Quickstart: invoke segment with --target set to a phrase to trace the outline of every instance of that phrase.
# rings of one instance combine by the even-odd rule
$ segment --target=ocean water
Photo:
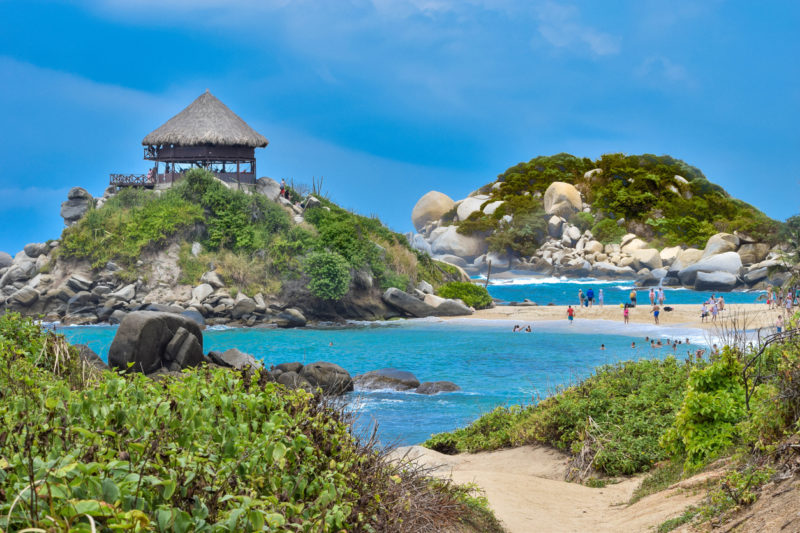
[[[463,426],[499,405],[527,404],[550,394],[559,387],[588,376],[596,366],[622,360],[661,357],[674,353],[671,348],[651,349],[643,337],[690,339],[691,343],[679,345],[674,355],[681,357],[708,342],[702,331],[637,324],[625,326],[618,322],[579,320],[571,326],[564,320],[534,324],[532,333],[511,333],[512,322],[501,321],[420,319],[336,328],[282,330],[255,328],[208,329],[204,333],[204,350],[223,350],[234,347],[260,358],[267,365],[293,361],[308,363],[321,360],[337,363],[354,375],[381,368],[392,367],[412,372],[422,381],[449,380],[459,385],[463,391],[429,396],[408,392],[376,391],[347,394],[348,408],[357,414],[356,429],[365,432],[376,423],[380,440],[387,444],[415,444],[424,441],[432,434]],[[105,359],[117,327],[111,326],[57,328],[74,343],[86,343]],[[631,349],[631,342],[636,342],[637,348]]]
[[[574,279],[547,277],[532,277],[528,278],[502,279],[492,279],[487,289],[493,298],[507,302],[519,302],[528,299],[541,305],[579,305],[578,292],[580,288],[585,294],[588,288],[593,288],[596,299],[600,289],[604,292],[604,305],[618,305],[629,301],[630,291],[634,289],[634,280],[598,280],[590,278]],[[710,292],[699,292],[683,288],[665,288],[665,304],[695,304],[699,306],[713,294]],[[736,291],[715,294],[718,297],[723,295],[726,303],[757,303],[760,296],[765,295],[764,291]],[[637,288],[638,303],[649,303],[649,288]],[[475,277],[476,281],[486,277]]]

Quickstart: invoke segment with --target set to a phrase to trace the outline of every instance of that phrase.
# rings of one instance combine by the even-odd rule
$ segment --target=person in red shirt
[[[569,305],[567,311],[568,319],[570,324],[572,324],[574,319],[574,310],[571,305]]]

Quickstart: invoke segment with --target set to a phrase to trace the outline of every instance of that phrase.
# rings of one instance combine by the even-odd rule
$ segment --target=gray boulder
[[[8,304],[17,307],[28,307],[37,302],[40,296],[39,292],[35,289],[28,287],[23,287],[11,295],[7,300]]]
[[[278,314],[276,318],[276,324],[282,328],[288,328],[303,327],[307,324],[307,320],[301,311],[295,308],[287,308]]]
[[[201,329],[205,329],[205,319],[201,313],[194,309],[188,309],[178,313],[182,316],[191,320],[197,324]]]
[[[766,258],[769,252],[769,245],[762,243],[749,243],[741,245],[737,252],[740,256],[743,264],[748,265],[760,263],[762,261]]]
[[[136,293],[135,284],[129,284],[114,292],[109,295],[110,298],[114,298],[126,302],[128,302],[134,298]]]
[[[84,344],[73,345],[77,350],[82,361],[93,366],[99,370],[110,370],[109,366],[103,361],[101,357],[88,346]]]
[[[723,253],[736,251],[740,243],[739,237],[735,235],[727,233],[718,233],[709,238],[703,252],[702,260]]]
[[[432,285],[426,281],[424,280],[419,280],[421,281],[417,284],[416,288],[425,294],[434,294],[434,290]]]
[[[423,302],[434,308],[434,316],[460,316],[473,314],[473,309],[467,306],[460,300],[447,299],[431,294],[425,294]]]
[[[412,295],[393,287],[385,291],[382,297],[383,301],[388,305],[394,308],[414,317],[425,317],[435,315],[435,308]]]
[[[277,382],[291,389],[303,389],[310,392],[313,392],[314,388],[307,380],[295,372],[291,371],[280,374],[277,378]]]
[[[354,387],[352,378],[348,372],[340,366],[333,363],[325,362],[314,362],[304,366],[300,372],[300,376],[305,379],[313,386],[321,388],[325,394],[338,395],[346,392],[353,391]]]
[[[203,338],[201,330],[195,322],[177,314],[146,311],[136,311],[130,313],[123,318],[111,345],[108,358],[110,366],[115,369],[127,371],[136,371],[148,374],[152,373],[174,361],[183,367],[198,364],[204,360],[202,349]],[[166,355],[168,347],[176,336],[179,337],[170,348],[170,355]],[[186,330],[186,333],[178,333],[180,329]]]
[[[358,375],[353,378],[354,385],[356,390],[375,390],[384,389],[400,391],[415,389],[420,386],[419,380],[410,372],[400,370],[393,368],[385,368]]]
[[[669,271],[676,273],[683,269],[696,263],[702,259],[704,251],[693,248],[688,248],[677,253],[676,257],[669,266]]]
[[[751,270],[744,275],[743,279],[748,285],[752,285],[768,278],[769,271],[767,267],[759,267]]]
[[[69,288],[76,292],[88,291],[94,286],[94,281],[89,277],[84,275],[78,274],[74,274],[68,279],[66,283]]]
[[[435,239],[432,235],[431,249],[434,254],[445,255],[454,255],[466,259],[472,259],[486,252],[489,246],[484,239],[476,236],[463,235],[457,232],[456,226],[448,226],[444,228],[435,229]]]
[[[708,273],[715,272],[725,272],[737,277],[742,266],[741,257],[735,252],[731,251],[705,258],[692,265],[685,268],[678,272],[678,276],[684,286],[693,286],[699,272],[704,272]]]
[[[235,320],[254,312],[256,308],[256,304],[254,300],[239,293],[231,312],[231,315]]]
[[[563,218],[553,215],[548,220],[547,227],[548,235],[553,238],[557,239],[561,237],[562,233]]]
[[[24,246],[24,251],[27,256],[32,258],[36,258],[41,255],[46,254],[50,251],[50,246],[46,243],[30,243]]]
[[[276,181],[268,177],[263,177],[256,180],[256,191],[272,201],[276,201],[278,199],[280,192],[280,184]]]
[[[424,382],[419,385],[415,391],[415,392],[420,394],[431,395],[443,392],[452,392],[462,390],[459,386],[449,381],[437,381],[433,382]]]
[[[93,202],[92,196],[85,189],[78,187],[73,187],[68,194],[68,200],[61,204],[61,209],[60,214],[67,226],[74,224],[77,221],[89,210]]]
[[[11,265],[13,261],[13,259],[11,255],[5,252],[0,251],[0,268],[3,268],[7,267]]]
[[[201,283],[209,284],[213,289],[218,289],[226,286],[219,276],[215,271],[210,271],[203,274],[200,279]]]
[[[632,267],[629,266],[621,267],[608,262],[595,262],[592,268],[592,273],[595,277],[608,278],[632,278],[635,276],[635,272]]]
[[[258,368],[262,366],[260,362],[251,355],[243,352],[235,348],[231,348],[223,352],[213,351],[209,352],[208,356],[211,361],[218,365],[239,370],[243,369],[247,367],[254,368]]]
[[[281,363],[274,368],[283,372],[291,372],[300,373],[304,365],[299,362],[290,362],[286,363]]]
[[[738,283],[738,277],[727,272],[698,272],[694,284],[694,290],[699,291],[730,291],[735,288]]]

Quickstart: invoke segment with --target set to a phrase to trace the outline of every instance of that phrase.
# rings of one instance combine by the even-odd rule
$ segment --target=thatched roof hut
[[[268,140],[252,128],[207,90],[186,108],[144,138],[142,143],[145,147],[144,159],[155,161],[155,166],[146,179],[154,183],[171,183],[178,179],[187,168],[198,167],[212,170],[221,180],[244,183],[254,183],[256,178],[256,161],[254,153],[255,148],[267,147]],[[158,163],[164,164],[162,173]]]
[[[143,139],[142,144],[146,146],[159,145],[188,146],[206,145],[245,146],[253,148],[266,147],[269,140],[254,130],[243,120],[207,90],[188,106],[157,129],[152,132]]]

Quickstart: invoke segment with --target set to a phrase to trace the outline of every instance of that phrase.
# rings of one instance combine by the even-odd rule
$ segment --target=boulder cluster
[[[419,318],[434,316],[460,316],[474,314],[474,308],[467,306],[461,299],[446,299],[434,294],[432,285],[422,280],[411,294],[393,287],[386,290],[382,296],[383,301],[390,307],[398,311],[405,316]]]
[[[492,214],[504,202],[491,200],[488,195],[476,193],[465,199],[456,202],[438,191],[430,191],[418,201],[411,216],[418,233],[406,235],[415,248],[429,253],[435,258],[457,266],[472,274],[486,273],[490,262],[494,272],[509,270],[552,276],[636,279],[642,285],[682,286],[699,290],[726,291],[738,288],[764,288],[767,283],[783,283],[785,274],[771,273],[769,267],[780,264],[782,254],[781,250],[736,234],[719,233],[709,239],[704,249],[669,247],[657,250],[635,234],[626,234],[619,244],[604,244],[595,239],[590,230],[582,231],[568,221],[575,213],[591,211],[591,206],[583,202],[580,192],[571,184],[554,182],[546,190],[542,200],[546,215],[547,239],[531,257],[514,257],[489,251],[484,236],[459,234],[454,222],[466,220],[475,211]],[[510,215],[504,215],[501,224],[512,220]]]
[[[432,395],[443,392],[452,392],[461,390],[459,386],[449,381],[420,382],[413,373],[393,368],[383,368],[358,375],[353,378],[355,391],[368,390],[385,390],[414,392],[420,394]]]

